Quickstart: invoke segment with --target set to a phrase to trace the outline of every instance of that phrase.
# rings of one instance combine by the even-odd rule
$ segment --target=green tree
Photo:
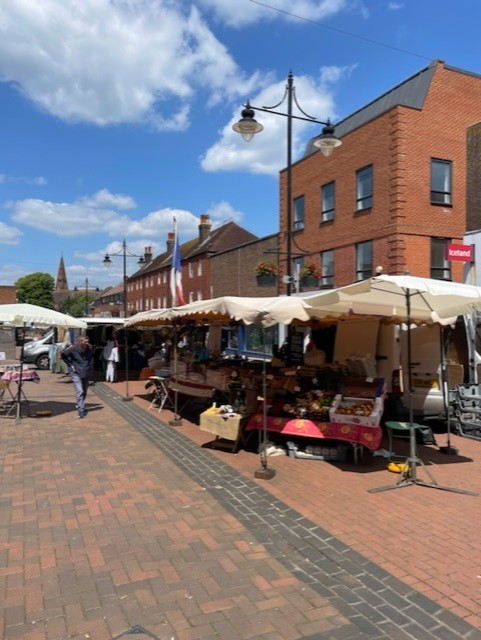
[[[32,304],[47,308],[54,309],[54,303],[52,294],[55,284],[54,279],[50,274],[38,272],[23,277],[17,280],[15,284],[17,294],[17,298],[19,302]]]
[[[78,294],[70,298],[63,302],[60,306],[60,312],[71,315],[75,317],[81,317],[85,316],[86,306],[95,299],[95,294],[88,294],[86,298],[85,293],[78,293]]]

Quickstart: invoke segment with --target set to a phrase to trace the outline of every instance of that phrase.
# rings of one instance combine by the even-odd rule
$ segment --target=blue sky
[[[248,144],[230,128],[239,118],[243,103],[249,99],[255,105],[274,105],[282,99],[288,71],[294,72],[297,97],[302,108],[317,119],[339,121],[438,58],[453,66],[481,74],[480,40],[481,4],[478,0],[461,0],[454,5],[433,0],[93,0],[3,0],[0,11],[0,284],[11,285],[20,277],[39,270],[56,276],[60,256],[64,257],[70,287],[105,286],[121,281],[123,260],[115,258],[109,271],[100,263],[106,251],[117,252],[124,237],[130,252],[138,255],[150,244],[156,255],[164,251],[166,235],[177,217],[180,243],[196,236],[200,215],[207,212],[215,226],[232,219],[260,237],[275,232],[278,226],[278,172],[286,164],[286,118],[258,112],[256,117],[266,128]],[[321,131],[317,125],[296,123],[294,130],[294,160],[301,157],[306,141]],[[136,259],[127,260],[129,274],[136,270]]]

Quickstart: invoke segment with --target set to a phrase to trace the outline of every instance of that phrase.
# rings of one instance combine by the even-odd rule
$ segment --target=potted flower
[[[321,276],[321,271],[319,267],[314,263],[310,262],[305,264],[300,270],[299,276],[300,278],[300,287],[319,287],[319,280]]]
[[[273,286],[277,283],[278,268],[276,264],[271,262],[261,261],[256,265],[255,270],[256,277],[258,286]]]

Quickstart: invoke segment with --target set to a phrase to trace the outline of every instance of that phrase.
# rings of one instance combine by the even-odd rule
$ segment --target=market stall
[[[369,314],[389,318],[407,325],[407,356],[409,420],[410,450],[405,464],[406,472],[401,475],[398,482],[371,490],[377,492],[398,488],[409,485],[419,485],[459,493],[474,493],[460,489],[439,485],[429,470],[418,456],[415,433],[418,426],[413,419],[412,389],[413,385],[412,369],[411,328],[414,323],[447,325],[452,323],[458,315],[471,313],[481,309],[481,288],[449,281],[416,277],[408,275],[378,275],[345,287],[315,295],[308,301],[314,310],[317,305],[324,309],[327,305],[339,311],[343,308],[350,309],[353,314]],[[428,477],[427,481],[418,477],[417,467],[423,467]]]
[[[39,325],[57,327],[86,329],[87,325],[81,320],[54,310],[34,305],[23,303],[0,305],[0,321],[23,326],[23,338],[27,325]],[[21,410],[22,402],[26,403],[28,408],[28,403],[23,388],[24,374],[27,375],[27,369],[24,369],[24,340],[22,340],[22,348],[20,358],[20,366],[18,372],[17,392],[15,398],[16,419],[21,418]]]

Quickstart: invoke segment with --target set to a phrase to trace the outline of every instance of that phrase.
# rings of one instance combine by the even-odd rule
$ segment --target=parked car
[[[50,346],[54,343],[55,335],[54,329],[52,328],[40,339],[30,341],[24,344],[23,351],[23,362],[30,364],[35,364],[38,369],[47,370],[50,366]]]

